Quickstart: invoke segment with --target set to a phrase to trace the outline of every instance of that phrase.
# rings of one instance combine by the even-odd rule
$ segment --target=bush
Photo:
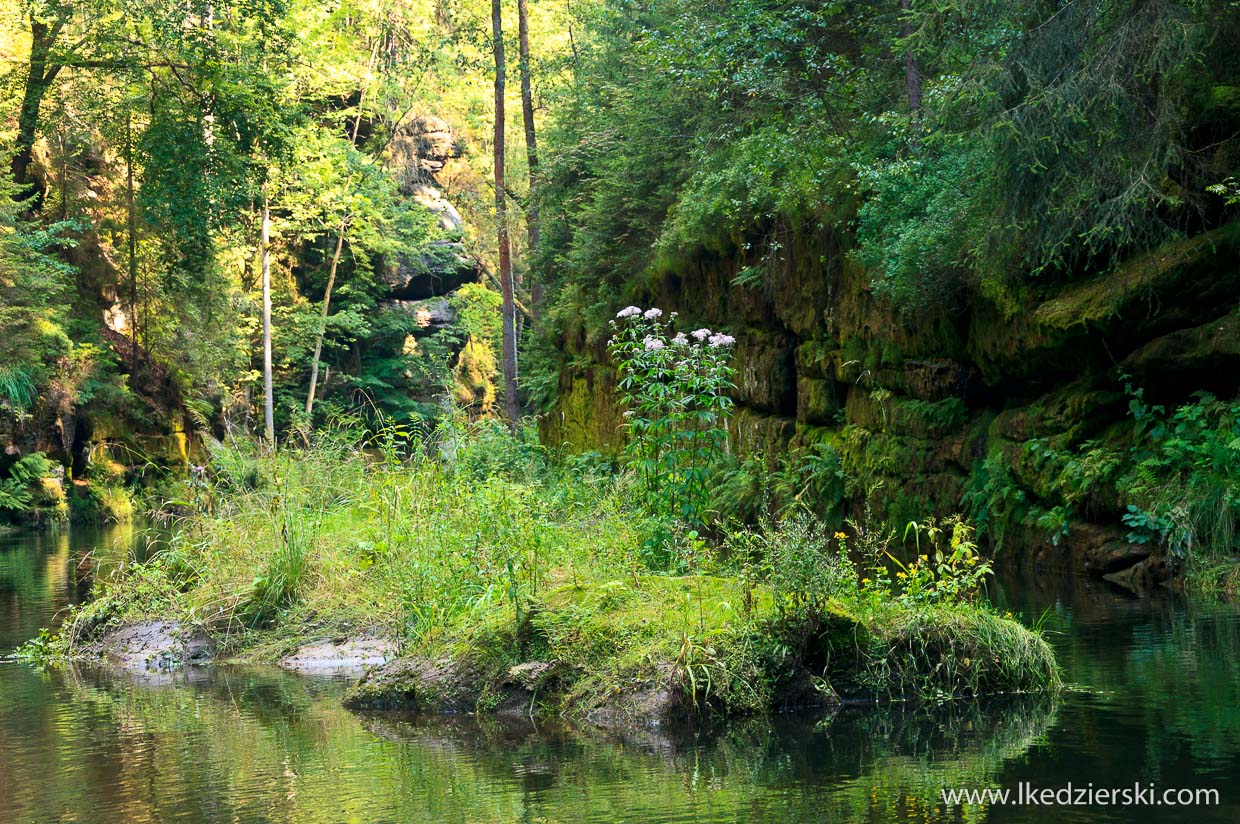
[[[619,382],[629,438],[625,452],[626,463],[638,476],[648,510],[681,519],[693,529],[704,525],[709,499],[709,477],[727,444],[727,414],[731,407],[732,370],[729,364],[730,348],[736,341],[729,335],[702,328],[689,333],[674,333],[675,312],[664,322],[661,309],[630,306],[620,311],[612,325],[615,332],[607,346],[620,372]]]
[[[33,452],[21,457],[7,467],[0,476],[0,515],[13,519],[35,508],[46,496],[43,490],[43,480],[49,476],[53,468],[53,464],[42,452]],[[63,499],[63,492],[59,497]]]
[[[1240,553],[1240,447],[1240,400],[1224,401],[1206,392],[1195,393],[1193,400],[1168,413],[1162,406],[1146,404],[1143,391],[1127,385],[1136,438],[1130,453],[1131,467],[1117,483],[1128,502],[1122,520],[1130,529],[1130,538],[1139,544],[1154,540],[1168,551],[1173,561],[1192,574],[1225,563],[1234,563]]]

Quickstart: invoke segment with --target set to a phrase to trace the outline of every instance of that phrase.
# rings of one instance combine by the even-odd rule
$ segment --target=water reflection
[[[1043,578],[1001,581],[995,597],[1008,609],[1033,618],[1045,612],[1067,679],[1078,687],[1056,702],[1028,697],[935,707],[846,708],[828,720],[786,717],[738,722],[698,737],[635,733],[621,740],[554,724],[532,725],[528,721],[428,720],[349,714],[338,703],[345,682],[299,678],[276,671],[222,668],[179,673],[154,681],[117,673],[69,669],[44,674],[15,662],[0,663],[0,821],[404,822],[819,821],[1240,821],[1240,712],[1240,625],[1235,608],[1192,605],[1168,597],[1140,599],[1091,581]],[[65,604],[83,596],[90,580],[127,558],[140,534],[115,531],[0,538],[0,651],[30,637]],[[1139,780],[1170,786],[1219,787],[1225,806],[1187,810],[1131,808],[944,807],[940,788],[1082,785],[1125,786]]]
[[[316,681],[269,671],[220,669],[182,674],[177,686],[157,685],[125,675],[84,671],[8,674],[14,703],[36,711],[2,719],[6,742],[0,745],[0,772],[11,784],[0,792],[0,820],[42,821],[77,816],[100,822],[130,820],[275,821],[800,821],[826,817],[850,820],[917,820],[936,806],[940,785],[992,781],[1004,764],[1043,738],[1055,715],[1047,701],[1018,700],[917,710],[844,710],[827,726],[792,718],[731,724],[719,734],[696,739],[641,736],[623,742],[555,725],[536,726],[527,721],[408,720],[387,716],[356,717],[339,707],[340,682]]]

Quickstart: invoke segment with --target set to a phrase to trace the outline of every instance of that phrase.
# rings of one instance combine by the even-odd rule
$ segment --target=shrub
[[[0,480],[0,514],[7,514],[12,517],[32,509],[41,495],[41,481],[51,473],[53,464],[42,452],[34,452],[23,456],[8,466]]]
[[[733,337],[707,329],[674,333],[675,312],[664,322],[661,309],[630,306],[620,311],[612,324],[614,334],[607,346],[618,367],[629,438],[625,453],[627,465],[637,473],[647,508],[679,518],[695,529],[704,523],[709,500],[709,478],[713,467],[723,454],[727,441],[726,417],[731,407],[732,373],[729,360]]]
[[[1190,571],[1234,560],[1240,549],[1240,435],[1240,401],[1223,401],[1206,392],[1195,393],[1193,400],[1168,413],[1162,406],[1147,404],[1142,390],[1127,385],[1136,437],[1130,453],[1131,468],[1117,483],[1128,502],[1122,520],[1130,529],[1130,539],[1140,543],[1155,540],[1166,548],[1174,561]]]

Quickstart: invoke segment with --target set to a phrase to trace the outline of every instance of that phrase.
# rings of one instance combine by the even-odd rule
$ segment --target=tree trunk
[[[136,379],[138,358],[137,276],[135,194],[135,188],[133,168],[132,111],[127,108],[126,115],[126,193],[128,256],[130,330],[131,342],[131,359],[130,370],[131,380]]]
[[[922,77],[920,67],[910,45],[906,45],[904,57],[905,67],[905,82],[911,118],[915,121],[919,118],[922,102]],[[902,13],[902,39],[907,40],[913,33],[913,25],[910,13],[911,7],[911,0],[901,0],[900,5]]]
[[[62,8],[54,22],[49,24],[31,17],[31,49],[27,75],[18,117],[18,126],[13,155],[10,162],[11,173],[15,182],[23,187],[30,182],[29,171],[38,130],[40,109],[44,96],[62,67],[51,60],[51,51],[68,19],[71,10]],[[20,200],[31,199],[30,209],[36,208],[42,192],[29,192],[22,190],[15,196]]]
[[[325,333],[325,327],[328,316],[331,296],[342,251],[345,227],[342,222],[337,237],[337,241],[331,261],[329,271],[329,275],[321,308],[321,324],[317,332],[312,362],[309,388],[305,410],[307,417],[311,416],[316,394],[319,370],[319,364]]]
[[[494,177],[496,208],[498,252],[502,299],[502,336],[505,409],[510,427],[515,430],[519,419],[519,407],[517,393],[517,360],[514,297],[510,246],[508,233],[505,196],[506,192],[504,163],[505,153],[505,63],[503,37],[501,0],[492,0],[493,47],[495,63]]]
[[[539,235],[538,212],[536,193],[539,167],[533,104],[528,16],[528,0],[518,0],[519,46],[519,63],[522,109],[529,178],[529,192],[526,216],[529,246],[527,254],[532,254],[537,248]],[[531,273],[530,284],[534,305],[539,303],[541,288]]]
[[[264,350],[264,415],[265,437],[269,446],[274,448],[275,443],[272,357],[271,300],[270,257],[270,216],[269,199],[264,185],[260,238],[261,260],[263,344]]]
[[[534,129],[534,99],[533,86],[529,64],[529,19],[528,0],[517,0],[517,33],[521,51],[521,115],[526,127],[526,158],[529,169],[529,195],[526,210],[526,228],[529,234],[529,248],[526,253],[528,258],[538,251],[538,139]],[[542,285],[529,269],[527,260],[527,268],[529,279],[529,301],[536,309],[542,302]]]

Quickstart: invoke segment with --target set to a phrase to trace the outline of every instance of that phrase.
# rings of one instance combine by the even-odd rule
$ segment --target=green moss
[[[732,361],[737,400],[749,407],[772,413],[792,414],[797,391],[797,380],[794,365],[794,352],[785,338],[756,332],[740,337]]]
[[[1053,652],[1045,640],[1009,619],[983,610],[935,608],[922,611],[880,613],[866,624],[866,634],[857,684],[874,694],[892,697],[923,696],[960,697],[1016,692],[1040,692],[1060,682]]]
[[[859,601],[833,599],[814,620],[778,614],[769,589],[740,579],[705,575],[678,577],[644,575],[623,579],[559,584],[530,604],[528,629],[519,637],[511,631],[512,613],[494,612],[465,634],[418,653],[385,676],[367,681],[351,700],[354,706],[401,706],[440,711],[462,707],[483,712],[503,708],[519,693],[519,704],[573,717],[607,717],[606,724],[662,724],[704,713],[737,715],[763,712],[789,700],[805,700],[794,674],[820,670],[820,699],[933,699],[1054,690],[1060,682],[1052,651],[1042,639],[1011,620],[979,608],[965,606],[913,608],[891,605],[878,609]],[[534,686],[519,690],[523,660],[525,671],[538,672]]]
[[[796,392],[797,402],[797,422],[812,424],[828,424],[837,420],[842,409],[841,398],[844,393],[839,385],[835,381],[802,377],[798,379]]]
[[[1168,295],[1200,275],[1215,276],[1217,261],[1232,261],[1240,251],[1240,223],[1234,223],[1219,229],[1165,245],[1124,264],[1117,269],[1072,286],[1039,306],[1033,314],[1034,321],[1041,326],[1063,330],[1076,326],[1096,324],[1144,306],[1156,295]]]
[[[781,416],[767,415],[740,407],[731,417],[728,424],[729,435],[734,452],[739,456],[763,455],[773,461],[786,450],[796,431],[796,424],[793,419]]]
[[[804,341],[796,350],[795,359],[797,374],[804,377],[820,379],[829,378],[836,378],[835,359],[834,355],[835,345],[833,341],[815,340]]]
[[[890,404],[891,430],[897,433],[911,435],[922,438],[939,437],[959,431],[966,424],[968,412],[964,404],[960,399],[952,397],[939,401],[926,401],[904,398],[893,398]]]
[[[543,441],[555,446],[567,446],[576,451],[596,451],[605,454],[616,454],[624,445],[623,420],[615,400],[614,375],[601,367],[594,367],[587,374],[574,377],[562,392],[553,410],[540,419],[540,433]]]

